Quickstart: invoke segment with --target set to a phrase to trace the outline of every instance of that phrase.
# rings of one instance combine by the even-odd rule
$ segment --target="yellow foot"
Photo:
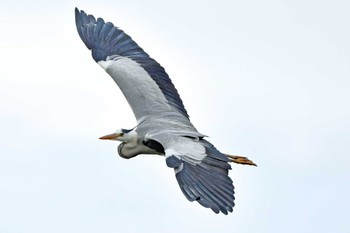
[[[227,157],[231,160],[229,161],[232,162],[239,164],[248,165],[257,166],[254,162],[250,160],[246,157],[235,155],[227,155],[226,153]]]

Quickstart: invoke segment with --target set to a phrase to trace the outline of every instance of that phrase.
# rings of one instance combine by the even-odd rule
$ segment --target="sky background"
[[[1,1],[0,6],[1,35],[0,52],[0,233],[21,233],[170,232],[209,232],[266,233],[325,232],[349,233],[350,185],[350,56],[350,1],[279,1],[275,0],[259,1],[156,1],[104,1],[34,1]],[[126,101],[110,77],[93,61],[91,54],[80,39],[75,27],[74,10],[76,6],[88,13],[112,22],[130,35],[138,44],[164,67],[179,91],[194,124],[200,132],[210,136],[209,140],[225,153],[246,155],[257,163],[258,167],[234,165],[230,175],[236,187],[236,205],[231,215],[217,215],[195,203],[188,202],[179,189],[173,170],[167,167],[163,158],[149,155],[140,156],[130,160],[124,160],[117,155],[117,143],[97,140],[101,136],[113,132],[119,128],[132,128],[136,122]]]

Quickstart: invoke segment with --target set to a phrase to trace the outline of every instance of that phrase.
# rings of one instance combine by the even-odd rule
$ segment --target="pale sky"
[[[350,159],[350,18],[348,1],[174,1],[149,0],[145,1],[44,1],[9,1],[0,3],[1,36],[0,105],[0,233],[43,233],[148,232],[187,233],[200,232],[275,233],[286,232],[349,233]],[[161,157],[144,155],[126,161],[117,155],[117,143],[97,140],[101,136],[113,132],[119,128],[133,128],[135,120],[125,99],[110,77],[93,60],[90,52],[81,41],[75,28],[74,7],[112,22],[131,36],[138,44],[164,67],[178,89],[193,123],[221,152],[245,155],[258,164],[257,168],[232,164],[230,175],[236,187],[236,205],[231,215],[217,215],[195,203],[188,202],[179,188],[172,169],[168,168]]]

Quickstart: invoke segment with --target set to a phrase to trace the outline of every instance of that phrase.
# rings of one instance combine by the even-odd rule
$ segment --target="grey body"
[[[76,24],[79,35],[87,47],[92,50],[92,55],[95,61],[99,63],[112,78],[120,88],[133,111],[137,121],[137,127],[129,132],[117,134],[125,137],[117,139],[123,142],[118,146],[118,153],[124,158],[132,158],[139,154],[159,154],[165,156],[167,165],[174,169],[181,190],[188,200],[198,202],[203,206],[211,209],[216,213],[221,212],[225,214],[232,211],[234,204],[234,187],[228,173],[231,168],[228,157],[217,150],[214,146],[204,139],[205,135],[199,133],[190,121],[187,112],[177,91],[163,68],[137,45],[129,36],[109,22],[105,23],[103,19],[94,17],[76,9]]]

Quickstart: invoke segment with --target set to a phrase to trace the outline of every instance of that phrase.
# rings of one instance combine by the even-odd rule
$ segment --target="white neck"
[[[126,158],[131,158],[136,156],[140,154],[161,154],[155,150],[148,147],[143,144],[142,141],[138,141],[136,140],[126,143],[121,143],[118,147],[118,152],[121,157]]]

